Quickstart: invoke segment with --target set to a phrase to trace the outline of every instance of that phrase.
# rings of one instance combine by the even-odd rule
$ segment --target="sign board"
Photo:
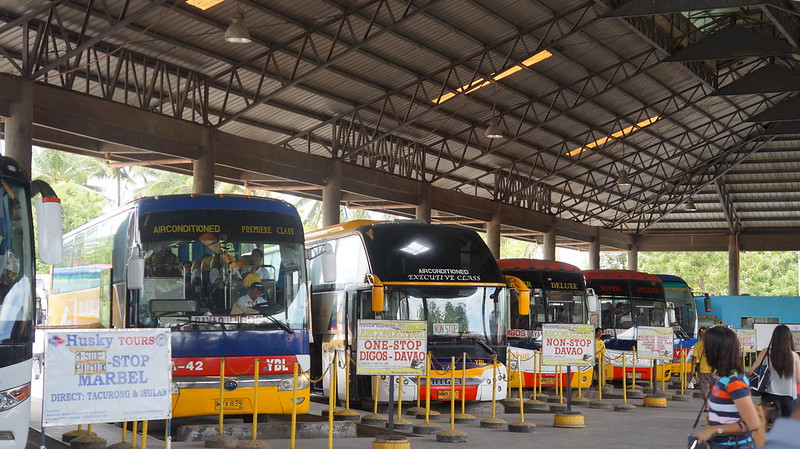
[[[594,327],[586,324],[543,324],[542,333],[542,351],[543,358],[542,363],[548,365],[583,365],[590,366],[594,364],[595,348]]]
[[[167,419],[171,417],[171,342],[169,329],[91,329],[45,330],[45,369],[43,400],[43,426],[87,424],[92,423]]]
[[[756,331],[753,329],[735,329],[739,342],[741,350],[745,352],[756,352]]]
[[[638,358],[659,359],[673,359],[673,349],[674,331],[668,327],[658,327],[638,326],[638,337],[636,345],[637,353]]]
[[[756,332],[756,350],[760,351],[768,346],[771,339],[774,328],[780,324],[771,323],[767,324],[757,323],[753,325]],[[796,348],[800,348],[800,324],[786,324],[792,332],[794,343]]]
[[[357,353],[356,372],[360,375],[384,375],[425,376],[427,366],[427,321],[381,320],[358,320],[357,327]]]

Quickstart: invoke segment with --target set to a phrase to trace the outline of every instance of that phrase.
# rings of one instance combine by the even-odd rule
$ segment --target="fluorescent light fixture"
[[[186,0],[186,4],[190,5],[205,11],[206,10],[217,5],[217,4],[221,3],[226,0]]]
[[[431,249],[430,248],[419,243],[415,241],[400,249],[402,251],[412,255],[417,255],[425,252]]]
[[[529,67],[539,62],[552,56],[553,54],[546,50],[542,50],[520,63],[496,75],[492,76],[488,79],[480,78],[475,80],[471,83],[458,88],[453,92],[449,92],[437,98],[432,100],[432,103],[439,104],[454,97],[459,93],[469,94],[480,89],[521,70],[524,68]]]
[[[589,150],[593,149],[610,141],[627,135],[637,130],[653,124],[661,118],[660,116],[656,115],[626,128],[611,134],[611,135],[601,138],[582,147],[576,149],[568,153],[569,156],[575,156]]]

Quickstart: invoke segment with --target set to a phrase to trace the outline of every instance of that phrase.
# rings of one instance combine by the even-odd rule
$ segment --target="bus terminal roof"
[[[111,164],[143,164],[191,175],[192,161],[213,150],[216,180],[319,199],[332,171],[340,172],[346,205],[411,218],[425,191],[430,192],[434,221],[482,229],[500,207],[503,235],[534,241],[556,228],[558,245],[582,248],[595,237],[608,249],[727,249],[729,235],[738,235],[741,249],[800,249],[800,120],[798,55],[800,2],[785,0],[367,0],[362,1],[166,0],[29,0],[2,3],[0,14],[0,116],[8,117],[27,80],[34,80],[34,144],[104,158]],[[223,35],[240,10],[252,42],[228,43]],[[489,124],[504,137],[487,138]]]

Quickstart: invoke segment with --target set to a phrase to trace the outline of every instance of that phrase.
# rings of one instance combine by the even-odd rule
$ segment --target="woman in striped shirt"
[[[756,449],[751,432],[759,429],[760,421],[751,397],[749,384],[741,363],[738,339],[734,331],[726,327],[718,326],[707,330],[703,338],[706,357],[710,366],[719,376],[711,390],[708,400],[709,409],[708,426],[698,432],[699,443],[707,443],[711,449],[731,449],[735,447],[742,449]]]

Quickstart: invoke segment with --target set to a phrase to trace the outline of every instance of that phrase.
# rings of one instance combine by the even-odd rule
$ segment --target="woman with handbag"
[[[705,353],[710,366],[719,376],[712,388],[708,401],[709,411],[708,419],[709,425],[697,432],[698,443],[706,443],[712,449],[755,449],[755,444],[751,432],[759,429],[760,423],[758,414],[751,398],[749,384],[742,368],[738,338],[733,330],[726,327],[716,326],[707,330],[703,338]]]
[[[753,370],[763,363],[768,363],[768,368],[771,372],[769,385],[762,395],[762,404],[771,403],[775,404],[783,418],[792,415],[793,402],[797,397],[797,390],[798,374],[800,374],[800,357],[796,354],[791,331],[787,326],[782,324],[775,327],[768,347],[761,351],[754,362]]]

